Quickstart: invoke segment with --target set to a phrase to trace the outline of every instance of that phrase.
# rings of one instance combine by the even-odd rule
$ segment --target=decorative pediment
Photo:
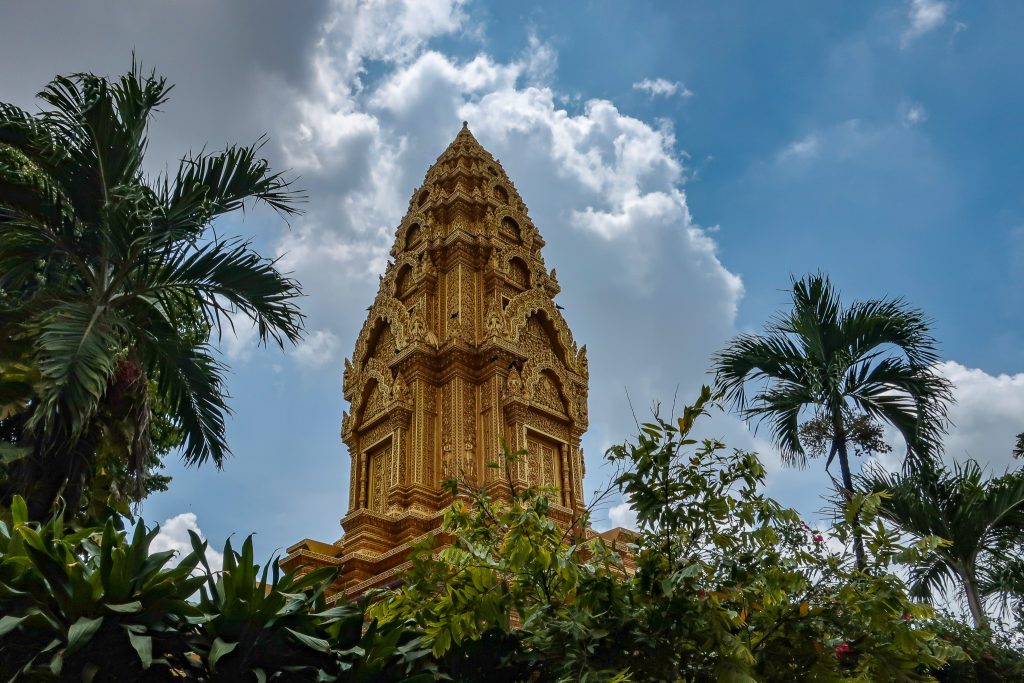
[[[573,371],[577,371],[577,348],[567,324],[547,292],[539,287],[522,292],[513,298],[505,309],[506,324],[513,340],[519,339],[526,330],[530,316],[539,312],[545,316],[551,324],[555,333],[555,341],[566,360],[566,365]]]
[[[404,305],[394,297],[383,295],[378,296],[371,308],[368,318],[361,331],[356,343],[356,349],[353,360],[356,367],[364,366],[369,357],[375,353],[379,342],[379,337],[375,339],[375,333],[379,332],[381,325],[387,325],[390,329],[396,351],[401,351],[409,342],[409,334],[410,316]]]

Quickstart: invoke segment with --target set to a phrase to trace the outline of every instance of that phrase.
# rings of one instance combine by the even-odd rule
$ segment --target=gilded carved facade
[[[340,565],[344,569],[336,589],[347,596],[394,583],[406,566],[410,544],[437,528],[450,499],[440,484],[456,474],[476,485],[486,485],[494,496],[507,495],[509,473],[516,487],[540,483],[558,488],[551,505],[553,518],[567,524],[583,511],[581,437],[587,427],[588,366],[585,347],[579,348],[553,299],[560,289],[554,269],[548,269],[541,253],[544,242],[502,166],[478,143],[466,125],[428,171],[397,230],[390,260],[350,360],[345,361],[342,391],[351,408],[343,414],[341,436],[352,459],[348,511],[342,522],[344,536],[333,545],[306,540],[290,548],[284,566]],[[498,461],[502,436],[510,448],[529,451],[509,472],[486,465]]]

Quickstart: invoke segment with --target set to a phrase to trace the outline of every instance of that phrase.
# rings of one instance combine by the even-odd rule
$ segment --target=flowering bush
[[[877,681],[933,680],[929,672],[963,653],[917,624],[932,615],[932,607],[909,600],[903,580],[890,570],[893,563],[913,560],[940,542],[930,538],[904,548],[877,518],[879,496],[854,496],[843,520],[826,534],[809,528],[797,515],[761,493],[765,472],[755,453],[728,450],[719,440],[693,438],[694,425],[713,401],[708,388],[674,425],[659,419],[643,425],[637,441],[610,448],[608,458],[624,467],[615,484],[636,510],[640,533],[629,547],[611,547],[583,531],[586,520],[567,532],[548,518],[547,498],[540,489],[517,490],[511,500],[499,501],[455,481],[451,489],[460,495],[446,516],[443,530],[454,542],[436,555],[423,547],[406,586],[372,608],[382,622],[412,620],[423,630],[444,671],[459,681],[501,676],[502,680],[774,681],[855,679]],[[867,568],[859,571],[846,548],[857,522],[870,557]],[[636,566],[635,572],[627,570],[620,553],[628,551]]]

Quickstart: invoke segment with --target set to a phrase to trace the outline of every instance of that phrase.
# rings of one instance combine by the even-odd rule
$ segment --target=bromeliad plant
[[[189,640],[193,652],[198,656],[192,660],[197,676],[212,676],[214,680],[237,681],[251,678],[261,683],[270,680],[294,681],[407,682],[434,680],[420,640],[403,622],[382,626],[366,619],[366,604],[342,602],[331,608],[326,607],[325,592],[337,576],[337,569],[323,568],[301,575],[291,572],[282,574],[275,557],[261,569],[255,564],[251,536],[244,541],[241,553],[234,551],[229,540],[225,546],[223,572],[212,572],[203,553],[200,557],[206,572],[198,608],[202,615],[200,626]],[[195,532],[190,532],[195,553],[204,547]]]
[[[183,665],[188,636],[201,612],[187,600],[203,585],[203,576],[193,576],[200,556],[194,551],[173,567],[168,566],[174,552],[149,552],[158,529],[149,530],[139,521],[130,539],[109,520],[105,526],[66,531],[60,515],[43,525],[28,523],[25,501],[15,498],[10,524],[0,521],[0,637],[0,676],[5,680],[107,680],[170,679],[170,670]]]
[[[151,545],[158,532],[139,522],[130,537],[108,521],[105,526],[66,531],[59,515],[43,525],[28,522],[25,503],[16,497],[10,523],[0,521],[0,665],[0,678],[6,681],[138,681],[408,681],[432,680],[431,663],[416,633],[402,622],[382,626],[366,621],[365,605],[344,603],[327,609],[323,593],[334,578],[332,572],[314,572],[301,577],[280,571],[275,558],[261,569],[254,564],[251,537],[244,542],[241,554],[225,545],[223,571],[212,571],[206,559],[207,543],[192,534],[192,551],[171,567],[172,551],[151,553]]]

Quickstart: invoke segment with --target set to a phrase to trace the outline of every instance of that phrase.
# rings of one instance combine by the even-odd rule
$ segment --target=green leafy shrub
[[[608,457],[625,467],[616,482],[637,511],[640,534],[628,549],[636,568],[629,571],[618,549],[578,527],[568,532],[549,519],[545,491],[527,488],[503,502],[462,484],[442,528],[454,542],[436,555],[422,547],[406,586],[371,609],[383,621],[412,619],[422,629],[444,671],[457,680],[512,680],[759,681],[828,680],[903,681],[932,680],[930,673],[963,653],[921,626],[932,607],[909,600],[905,584],[891,566],[931,551],[939,541],[928,537],[909,547],[902,547],[878,519],[879,496],[856,496],[828,539],[802,522],[796,512],[763,495],[764,469],[754,453],[727,450],[718,440],[693,438],[693,427],[713,401],[708,388],[674,425],[659,419],[642,426],[638,441],[611,448]],[[868,565],[861,571],[848,550],[856,527],[864,541]]]
[[[998,628],[994,630],[978,630],[949,616],[939,616],[927,623],[926,627],[940,638],[960,647],[969,658],[950,662],[932,672],[936,678],[944,683],[949,682],[1007,683],[1024,681],[1024,654],[1021,650],[1019,637],[1015,643],[1005,628]]]

